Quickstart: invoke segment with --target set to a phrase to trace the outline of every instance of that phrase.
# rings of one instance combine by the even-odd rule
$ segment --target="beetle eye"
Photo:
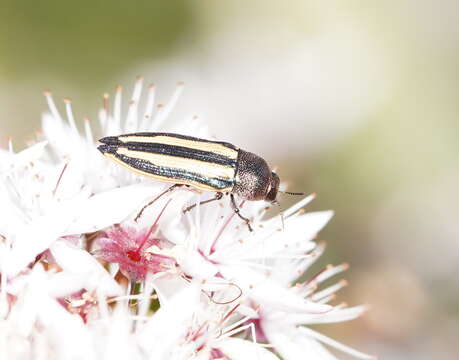
[[[265,200],[275,203],[276,201],[278,191],[280,180],[277,174],[273,172],[271,174],[270,188],[269,191],[266,196]]]

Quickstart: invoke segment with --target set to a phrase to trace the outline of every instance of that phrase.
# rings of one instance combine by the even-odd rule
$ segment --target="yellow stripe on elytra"
[[[181,179],[175,179],[153,174],[136,168],[126,163],[119,159],[113,154],[105,153],[104,155],[109,158],[122,165],[132,171],[138,174],[152,178],[162,182],[190,185],[201,190],[205,191],[222,192],[226,193],[232,191],[232,186],[222,189],[217,189],[208,185],[193,181]]]
[[[123,155],[136,159],[140,159],[145,160],[157,166],[178,169],[199,174],[206,177],[213,178],[233,179],[235,175],[235,169],[232,167],[219,164],[176,156],[165,155],[161,154],[130,150],[123,147],[117,148],[117,153]]]
[[[162,144],[176,146],[180,146],[191,149],[198,150],[215,153],[230,158],[228,159],[236,160],[238,155],[238,150],[231,149],[231,148],[221,144],[203,141],[184,139],[176,137],[170,136],[161,135],[153,136],[132,136],[119,136],[119,140],[126,143],[129,142],[134,142],[149,143]]]

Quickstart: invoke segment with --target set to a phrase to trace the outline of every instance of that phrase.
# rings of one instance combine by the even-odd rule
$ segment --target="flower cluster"
[[[226,197],[183,214],[183,209],[210,196],[188,188],[179,188],[164,195],[147,207],[141,217],[136,219],[142,207],[167,189],[168,185],[141,177],[105,159],[96,149],[93,123],[85,118],[83,135],[78,129],[73,116],[71,100],[64,100],[65,118],[61,115],[49,91],[44,93],[50,110],[43,117],[43,130],[29,147],[16,153],[11,142],[8,150],[0,150],[0,203],[2,218],[0,225],[0,351],[8,359],[40,358],[45,359],[213,359],[335,359],[326,347],[334,348],[362,359],[373,358],[337,342],[311,329],[308,325],[345,321],[358,317],[365,309],[361,306],[332,305],[336,292],[346,284],[343,280],[327,287],[320,284],[346,269],[348,265],[328,266],[318,273],[309,277],[304,274],[325,248],[313,240],[332,215],[330,211],[306,213],[302,210],[314,197],[310,195],[283,213],[283,224],[279,216],[267,218],[265,204],[258,202],[241,203],[244,214],[250,218],[254,229],[251,233],[232,210]],[[155,105],[155,86],[148,87],[146,98],[142,98],[142,79],[137,79],[126,114],[123,110],[122,88],[117,87],[112,105],[108,95],[104,95],[104,106],[99,114],[97,136],[107,136],[139,131],[163,131],[210,138],[207,128],[195,117],[172,126],[165,123],[183,88],[181,83],[167,105]]]

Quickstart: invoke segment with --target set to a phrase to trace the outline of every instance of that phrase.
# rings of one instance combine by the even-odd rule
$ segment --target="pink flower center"
[[[158,222],[160,218],[165,210],[168,204],[170,203],[171,199],[169,199],[169,200],[163,208],[153,224],[149,229],[143,238],[140,244],[136,250],[130,250],[126,251],[126,254],[129,259],[134,262],[140,262],[142,258],[141,251],[141,250],[144,246],[152,233],[157,227]]]
[[[135,250],[130,250],[126,252],[127,257],[132,261],[136,262],[140,262],[141,260],[141,255],[139,249]]]

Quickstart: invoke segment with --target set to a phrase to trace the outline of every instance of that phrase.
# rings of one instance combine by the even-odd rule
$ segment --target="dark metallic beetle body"
[[[113,157],[123,164],[148,176],[169,178],[174,182],[188,184],[192,181],[206,185],[206,190],[220,192],[231,192],[238,195],[243,199],[252,201],[259,200],[275,201],[279,184],[279,178],[269,167],[265,160],[254,154],[240,149],[229,143],[213,141],[182,135],[166,133],[135,133],[99,139],[103,144],[97,148],[104,154]],[[138,152],[155,154],[205,162],[211,164],[235,168],[234,177],[225,179],[212,177],[188,169],[169,166],[158,166],[153,162],[119,153],[120,147],[132,152]],[[237,158],[232,158],[211,152],[176,145],[127,141],[123,142],[121,138],[142,138],[155,136],[168,137],[206,144],[213,144],[237,151]]]
[[[276,202],[279,185],[279,178],[277,174],[271,171],[265,160],[254,154],[243,150],[229,143],[213,141],[187,136],[169,133],[135,133],[116,136],[106,137],[99,140],[104,144],[97,147],[104,155],[143,175],[155,178],[162,181],[193,186],[204,190],[216,192],[215,199],[220,199],[223,193],[230,193],[234,211],[249,224],[248,220],[240,215],[234,200],[233,194],[250,201],[264,200],[272,202]]]

